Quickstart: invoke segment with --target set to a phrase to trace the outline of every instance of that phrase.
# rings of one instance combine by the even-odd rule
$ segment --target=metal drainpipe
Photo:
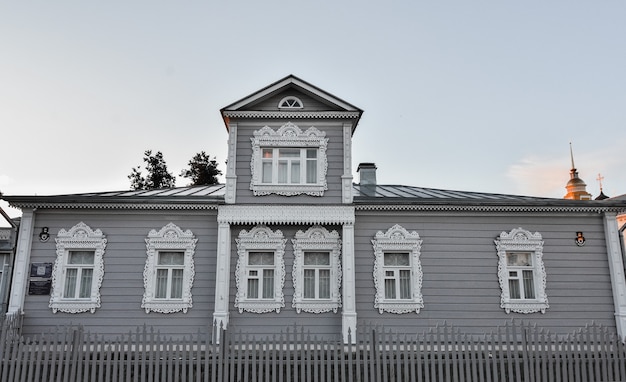
[[[624,274],[626,274],[626,243],[624,243],[624,231],[626,231],[626,223],[624,223],[624,224],[619,230],[619,243],[621,248],[622,246],[622,263],[624,266]]]

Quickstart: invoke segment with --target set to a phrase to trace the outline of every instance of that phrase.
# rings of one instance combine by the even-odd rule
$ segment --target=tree
[[[175,177],[167,171],[167,166],[163,157],[163,154],[159,151],[153,155],[151,150],[145,150],[143,161],[146,163],[145,168],[147,172],[147,176],[145,178],[142,174],[140,166],[133,168],[131,173],[128,177],[131,182],[131,188],[134,190],[144,190],[162,188],[175,187]]]
[[[190,178],[192,181],[191,185],[195,186],[200,185],[206,185],[217,184],[218,182],[217,176],[223,174],[217,167],[216,157],[211,158],[211,157],[203,151],[197,154],[188,162],[189,168],[180,173],[180,177]]]

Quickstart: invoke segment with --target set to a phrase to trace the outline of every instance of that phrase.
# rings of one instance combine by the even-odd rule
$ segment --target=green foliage
[[[223,174],[217,167],[216,157],[211,158],[211,157],[203,151],[197,154],[188,162],[189,168],[180,172],[180,177],[190,178],[192,182],[190,185],[194,186],[201,185],[208,185],[217,184],[218,182],[217,176]]]
[[[133,168],[131,173],[128,177],[131,182],[131,188],[134,190],[144,190],[174,187],[175,185],[175,178],[173,174],[169,173],[163,155],[160,151],[153,155],[151,150],[145,150],[143,159],[147,173],[146,177],[143,176],[140,166]]]

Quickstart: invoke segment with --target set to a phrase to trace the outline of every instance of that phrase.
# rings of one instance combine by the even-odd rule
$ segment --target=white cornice
[[[475,205],[439,205],[435,204],[419,205],[387,204],[383,205],[372,204],[368,205],[355,205],[355,211],[459,211],[482,212],[559,212],[592,213],[596,213],[624,211],[624,208],[618,207],[603,207],[599,206],[591,207],[567,206],[529,206]]]
[[[218,204],[209,204],[205,203],[193,204],[178,204],[152,203],[148,202],[126,203],[65,203],[57,202],[53,203],[39,202],[19,202],[9,204],[13,207],[18,208],[60,209],[126,209],[149,210],[210,210],[218,208]]]
[[[219,223],[240,224],[354,224],[355,218],[354,207],[349,206],[299,205],[223,205],[218,207],[218,215],[217,219]]]
[[[359,118],[360,113],[355,111],[224,111],[223,116],[230,118],[265,118],[288,119],[303,119],[307,118],[330,119],[340,118],[351,119]]]

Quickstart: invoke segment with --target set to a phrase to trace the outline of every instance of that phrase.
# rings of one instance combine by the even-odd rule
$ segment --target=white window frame
[[[305,194],[313,196],[322,196],[327,187],[326,175],[328,166],[326,152],[328,140],[323,132],[312,126],[303,132],[296,124],[288,122],[275,131],[267,125],[254,133],[251,139],[252,145],[251,172],[252,176],[250,188],[255,196],[275,194],[286,196]],[[317,149],[316,183],[278,183],[277,155],[280,148],[284,149],[295,148],[300,149],[301,155],[301,161],[300,165],[301,179],[306,179],[306,149]],[[274,153],[273,165],[274,169],[272,183],[263,183],[263,149],[272,149]]]
[[[410,232],[401,226],[396,224],[385,232],[379,231],[371,242],[373,246],[375,259],[373,275],[376,291],[374,305],[381,315],[384,312],[400,314],[413,312],[418,313],[424,305],[421,291],[423,275],[420,259],[421,247],[422,241],[416,231]],[[391,269],[397,270],[397,267],[386,267],[384,264],[384,253],[409,253],[410,264],[407,268],[411,270],[411,298],[407,299],[399,299],[401,298],[389,299],[385,299],[385,271]]]
[[[143,274],[144,282],[144,293],[141,306],[146,312],[171,313],[180,312],[187,313],[188,309],[192,308],[193,302],[191,291],[195,275],[194,258],[195,248],[197,240],[190,230],[184,231],[175,224],[171,222],[157,231],[153,229],[148,233],[148,237],[145,239],[147,256]],[[184,256],[182,294],[181,298],[156,298],[156,279],[157,269],[163,267],[158,264],[158,257],[160,252],[183,252]]]
[[[53,313],[62,312],[75,314],[89,311],[93,313],[101,306],[100,289],[104,274],[104,263],[103,258],[107,241],[105,236],[100,229],[93,230],[82,221],[68,230],[61,229],[57,235],[56,242],[56,252],[57,256],[52,271],[52,287],[49,305]],[[94,251],[94,258],[91,291],[89,298],[64,298],[64,293],[67,269],[76,267],[68,263],[71,251]]]
[[[283,110],[286,109],[301,109],[303,108],[303,104],[301,100],[297,97],[293,96],[288,96],[281,99],[278,104],[278,108]]]
[[[494,241],[497,249],[498,263],[498,275],[501,292],[501,306],[507,313],[514,312],[525,314],[540,312],[543,313],[549,308],[548,299],[545,291],[546,287],[546,273],[544,264],[542,259],[543,255],[543,242],[541,234],[537,232],[533,233],[520,227],[514,229],[510,232],[502,232],[498,238]],[[512,268],[507,265],[507,253],[530,253],[532,260],[533,279],[535,290],[535,298],[531,299],[512,299],[510,296],[509,283],[509,272],[519,270],[518,267]]]
[[[340,289],[342,272],[340,256],[341,252],[341,242],[339,234],[335,231],[329,232],[326,228],[319,226],[314,226],[305,231],[298,231],[292,241],[294,253],[294,261],[292,271],[292,276],[294,287],[294,293],[292,305],[299,314],[302,311],[312,313],[336,312],[341,306],[341,298]],[[329,255],[329,266],[322,268],[330,270],[330,298],[304,298],[304,269],[316,268],[316,287],[319,287],[319,267],[304,265],[304,257],[306,252],[327,252]]]
[[[274,311],[280,314],[280,309],[285,306],[283,289],[285,280],[285,270],[284,257],[285,245],[287,240],[283,238],[283,233],[279,230],[273,231],[268,227],[263,225],[259,225],[248,231],[242,230],[236,240],[238,253],[238,257],[235,274],[236,278],[237,292],[234,305],[239,311],[239,313],[247,312],[256,313],[265,313]],[[248,266],[248,256],[250,252],[274,252],[274,297],[270,299],[258,298],[248,298],[247,293],[248,276],[249,270],[253,268]]]

